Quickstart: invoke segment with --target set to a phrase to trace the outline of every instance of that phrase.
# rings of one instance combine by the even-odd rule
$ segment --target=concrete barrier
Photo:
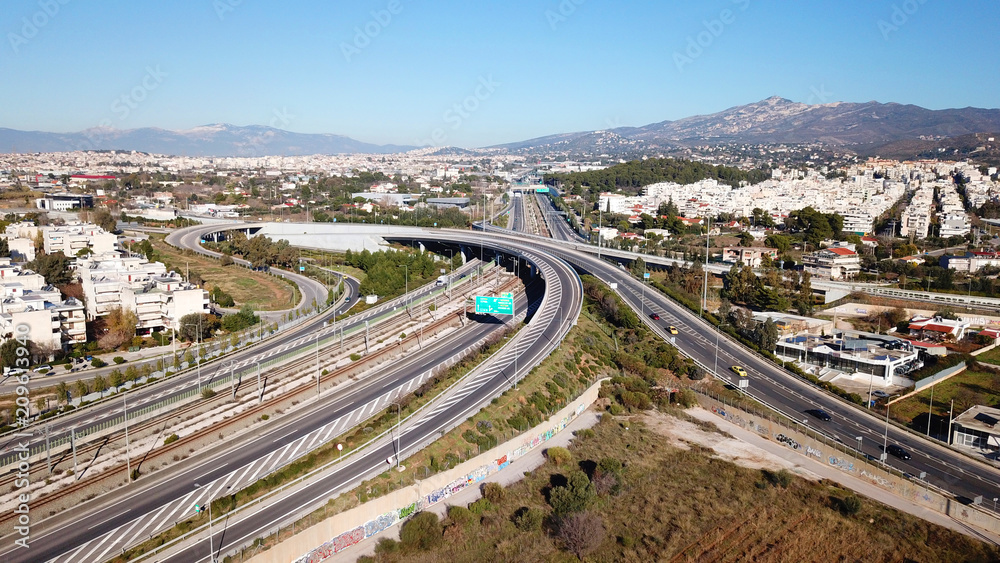
[[[386,529],[431,506],[444,501],[469,486],[474,486],[490,475],[505,469],[519,458],[543,445],[595,402],[601,385],[599,381],[586,390],[582,395],[545,422],[525,433],[469,460],[452,469],[435,474],[409,487],[403,488],[331,517],[289,538],[248,560],[252,563],[271,563],[275,561],[293,561],[297,563],[318,563]],[[316,546],[305,553],[304,546]]]

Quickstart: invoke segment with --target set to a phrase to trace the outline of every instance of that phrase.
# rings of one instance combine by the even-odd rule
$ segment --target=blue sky
[[[210,123],[262,124],[299,132],[340,134],[375,143],[483,146],[557,133],[650,123],[712,112],[776,95],[802,102],[870,101],[910,103],[934,109],[971,106],[998,107],[1000,75],[999,3],[991,0],[952,2],[939,0],[807,2],[768,2],[761,0],[658,1],[559,0],[478,2],[398,0],[333,1],[187,0],[163,2],[56,0],[5,0],[0,19],[0,71],[4,77],[0,108],[0,127],[65,132],[105,125],[123,129],[150,126],[179,130]]]

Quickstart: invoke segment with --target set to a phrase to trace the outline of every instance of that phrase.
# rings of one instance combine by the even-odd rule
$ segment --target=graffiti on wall
[[[295,560],[294,563],[318,563],[367,538],[375,535],[425,509],[442,501],[472,485],[509,466],[512,461],[523,456],[554,437],[585,411],[588,403],[581,403],[571,414],[564,417],[550,428],[525,439],[520,446],[513,451],[475,469],[445,486],[427,494],[417,501],[406,506],[383,514],[361,526],[339,535]]]

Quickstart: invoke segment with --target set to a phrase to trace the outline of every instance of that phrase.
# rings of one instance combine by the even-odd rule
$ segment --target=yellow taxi
[[[743,377],[748,377],[748,375],[746,371],[742,366],[735,365],[731,367],[732,371],[736,373],[738,376]]]

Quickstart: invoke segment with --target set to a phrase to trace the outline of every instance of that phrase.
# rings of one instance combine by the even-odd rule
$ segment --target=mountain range
[[[879,146],[911,140],[936,140],[1000,130],[1000,109],[971,108],[932,110],[913,105],[880,102],[807,104],[772,96],[759,102],[733,107],[720,112],[634,127],[560,134],[488,147],[492,150],[539,153],[592,152],[611,154],[633,153],[697,145],[736,143],[767,144],[821,144],[871,152]],[[130,129],[96,128],[74,133],[51,133],[0,128],[0,151],[35,152],[56,152],[78,150],[133,150],[150,153],[189,156],[251,156],[405,152],[419,147],[369,144],[341,135],[296,133],[265,126],[241,126],[214,124],[179,131],[151,128]]]
[[[255,157],[259,156],[364,153],[391,153],[404,152],[417,148],[413,146],[379,145],[361,142],[346,136],[330,134],[307,134],[291,132],[267,126],[238,126],[226,124],[211,124],[187,130],[174,131],[157,128],[119,129],[98,127],[74,133],[51,133],[0,128],[0,151],[35,152],[58,152],[80,150],[132,150],[149,153],[185,156],[222,156]]]

